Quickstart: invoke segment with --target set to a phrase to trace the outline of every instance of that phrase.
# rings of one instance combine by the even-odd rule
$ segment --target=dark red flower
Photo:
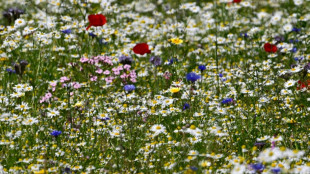
[[[264,46],[265,51],[270,53],[270,52],[274,53],[277,52],[277,48],[276,45],[271,44],[269,43],[265,43]]]
[[[136,54],[144,55],[146,53],[151,53],[151,49],[150,51],[149,48],[148,44],[144,43],[138,43],[138,45],[137,43],[133,49],[133,52]]]
[[[102,25],[106,24],[107,20],[106,22],[106,17],[104,15],[100,14],[92,14],[94,15],[89,15],[88,17],[89,23],[88,27],[85,29],[87,30],[92,26],[104,26]]]
[[[240,3],[242,1],[240,0],[233,0],[233,3]]]

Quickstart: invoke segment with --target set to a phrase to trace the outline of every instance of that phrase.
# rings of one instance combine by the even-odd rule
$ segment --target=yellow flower
[[[76,107],[82,107],[83,105],[83,103],[82,102],[78,102],[73,106]]]
[[[43,174],[48,173],[43,169],[39,171],[34,171],[34,174]]]
[[[0,61],[4,61],[9,60],[5,57],[1,57],[0,60]]]
[[[173,39],[169,39],[169,41],[177,45],[184,43],[183,42],[183,40],[178,38],[171,38]]]
[[[170,91],[172,93],[176,93],[180,91],[180,88],[171,88]]]

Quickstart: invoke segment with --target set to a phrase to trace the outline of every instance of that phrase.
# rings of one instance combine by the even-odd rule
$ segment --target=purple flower
[[[227,99],[223,99],[221,103],[224,104],[229,104],[233,102],[233,99],[231,98],[225,98]]]
[[[191,72],[187,74],[186,77],[187,80],[192,82],[193,83],[199,79],[200,79],[200,75],[197,74],[193,72]]]
[[[302,30],[300,29],[295,27],[291,30],[294,32],[300,32]]]
[[[250,167],[254,170],[256,171],[254,172],[259,172],[263,171],[265,167],[264,166],[264,165],[260,163],[255,163],[257,164],[251,164]]]
[[[6,71],[10,74],[16,73],[15,70],[13,70],[9,68],[7,68]]]
[[[65,34],[69,34],[73,31],[71,29],[68,29],[60,31]]]
[[[98,36],[97,35],[93,33],[89,33],[89,37],[90,36],[94,38]]]
[[[62,132],[63,131],[59,131],[55,130],[51,132],[50,135],[55,136],[53,137],[58,137]]]
[[[246,33],[240,33],[240,36],[243,37],[247,38],[248,36],[248,34]]]
[[[206,66],[205,65],[201,65],[198,67],[201,71],[201,72],[205,70],[206,70]]]
[[[129,92],[135,90],[135,86],[131,84],[130,85],[126,85],[124,86],[124,90]]]
[[[176,58],[171,58],[169,61],[168,65],[172,65],[174,62],[178,62],[178,59]]]
[[[190,105],[187,103],[186,102],[183,106],[182,110],[184,111],[185,110],[190,108]]]
[[[190,169],[193,171],[197,171],[199,169],[195,166],[191,166]]]
[[[297,48],[296,47],[292,47],[294,48],[290,51],[293,53],[297,52]]]
[[[25,13],[25,11],[21,9],[15,8],[10,8],[8,9],[2,13],[4,17],[8,20],[9,23],[13,22],[20,17],[20,15]]]
[[[279,174],[281,171],[281,169],[279,168],[274,168],[270,170],[275,174]]]
[[[275,37],[275,40],[278,42],[282,42],[286,39],[282,36],[279,35]]]
[[[152,56],[149,61],[154,65],[157,66],[161,65],[162,61],[162,59],[160,57],[156,56]]]
[[[119,57],[119,62],[123,64],[124,66],[126,64],[131,65],[133,62],[133,58],[131,57],[122,55],[122,56]]]

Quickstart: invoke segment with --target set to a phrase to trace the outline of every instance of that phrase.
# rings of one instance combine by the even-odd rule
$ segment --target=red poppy
[[[102,25],[106,24],[107,20],[106,22],[106,17],[104,15],[100,14],[92,14],[94,15],[89,15],[88,17],[89,23],[88,27],[85,29],[87,30],[92,26],[104,26]]]
[[[240,3],[242,1],[240,0],[233,0],[233,3]]]
[[[144,55],[146,53],[151,53],[151,49],[150,51],[149,48],[148,44],[144,43],[139,43],[135,45],[133,49],[134,53],[137,54]]]
[[[264,48],[266,52],[270,52],[274,53],[277,52],[277,48],[276,45],[275,45],[269,43],[265,43],[264,46]]]
[[[300,80],[299,79],[298,84],[299,84],[297,88],[297,90],[301,90],[305,88],[310,89],[310,80],[308,80],[304,82]]]

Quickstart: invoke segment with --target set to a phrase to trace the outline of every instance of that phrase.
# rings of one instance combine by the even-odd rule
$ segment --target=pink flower
[[[131,78],[136,78],[137,77],[136,74],[135,70],[132,70],[129,75]]]
[[[103,72],[103,70],[99,68],[95,71],[95,72],[99,74],[102,74]]]
[[[167,80],[169,80],[171,76],[171,72],[170,74],[168,71],[166,71],[163,76],[165,76],[163,77]]]
[[[47,93],[46,93],[45,97],[47,98],[51,98],[52,96],[53,95],[49,92]]]
[[[89,59],[84,57],[83,56],[80,60],[80,62],[85,63],[86,61],[87,63]]]
[[[136,83],[136,81],[137,83],[136,78],[131,78],[130,81],[134,83]]]
[[[106,83],[112,83],[114,79],[115,78],[111,76],[106,78],[105,79]]]
[[[64,83],[65,82],[71,80],[67,77],[65,76],[60,78],[60,82]]]
[[[124,73],[120,76],[122,79],[125,79],[129,76],[125,73]]]
[[[124,70],[125,68],[128,72],[130,70],[131,66],[132,65],[125,64],[124,66]]]
[[[81,84],[77,82],[73,82],[73,86],[76,90],[77,89],[81,88]]]
[[[123,66],[121,65],[122,66],[118,66],[117,69],[120,70],[118,71],[123,70]]]
[[[49,84],[53,87],[56,87],[57,83],[58,82],[52,82]]]
[[[112,70],[115,75],[119,75],[120,73],[119,69],[117,68],[112,68]]]
[[[109,70],[105,70],[103,73],[103,74],[108,75],[110,74],[110,71]]]
[[[97,76],[91,76],[90,80],[93,81],[97,81]]]

